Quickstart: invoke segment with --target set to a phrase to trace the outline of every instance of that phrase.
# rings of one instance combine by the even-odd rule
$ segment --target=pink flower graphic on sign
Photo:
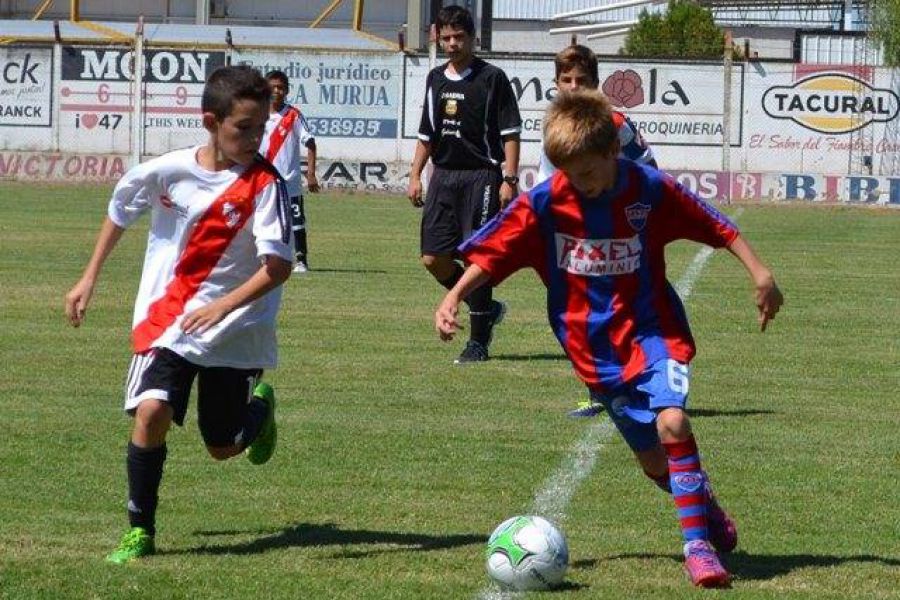
[[[641,78],[634,70],[629,69],[624,71],[620,70],[616,71],[605,80],[602,86],[602,91],[609,99],[614,106],[618,107],[631,108],[639,105],[644,102],[644,97]]]

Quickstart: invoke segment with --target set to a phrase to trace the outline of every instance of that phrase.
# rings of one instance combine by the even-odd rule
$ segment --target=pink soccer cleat
[[[697,540],[686,543],[684,548],[685,562],[685,570],[696,587],[713,588],[728,587],[730,580],[730,575],[722,565],[717,554],[710,544],[704,540]]]
[[[707,480],[705,487],[705,492],[707,503],[707,516],[708,522],[709,540],[712,544],[719,552],[726,553],[733,551],[737,545],[738,541],[738,534],[736,524],[732,518],[721,508]]]

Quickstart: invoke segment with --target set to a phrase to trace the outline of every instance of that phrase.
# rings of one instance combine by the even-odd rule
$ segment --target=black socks
[[[127,468],[129,495],[127,508],[130,525],[134,527],[141,527],[147,530],[150,535],[155,535],[155,516],[158,500],[158,492],[162,476],[163,468],[167,450],[165,444],[156,448],[140,448],[129,441],[127,449]]]

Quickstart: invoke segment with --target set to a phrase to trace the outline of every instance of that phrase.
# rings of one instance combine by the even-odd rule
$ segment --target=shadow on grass
[[[736,417],[762,415],[776,414],[776,411],[765,409],[751,409],[729,410],[699,409],[688,408],[687,411],[690,417]]]
[[[597,559],[582,559],[577,561],[573,561],[570,565],[571,570],[588,570],[592,569],[597,566],[601,562]]]
[[[277,549],[296,547],[317,547],[332,546],[343,547],[336,555],[342,558],[362,558],[390,552],[429,551],[486,543],[487,536],[466,534],[439,536],[425,534],[364,530],[344,530],[331,523],[320,524],[302,523],[279,530],[238,531],[234,530],[214,531],[195,531],[195,535],[211,538],[260,534],[256,539],[234,543],[204,544],[195,548],[160,552],[160,554],[255,554]],[[382,548],[352,550],[346,547],[355,545],[382,546]]]
[[[564,354],[548,353],[540,353],[536,354],[515,354],[493,355],[491,356],[491,360],[502,361],[539,361],[559,360],[564,361],[568,360]]]
[[[876,563],[888,567],[900,567],[900,559],[865,554],[861,555],[834,555],[790,554],[786,555],[750,554],[740,551],[724,555],[722,562],[736,579],[749,581],[756,580],[767,580],[790,573],[796,570],[813,567],[833,567],[853,563]],[[606,561],[634,559],[669,559],[681,563],[684,557],[679,554],[661,554],[636,553],[616,555],[600,560],[592,559],[578,562],[585,564],[584,569]]]
[[[310,270],[306,275],[315,274],[387,274],[388,270],[376,269],[357,269],[335,268],[315,268]]]
[[[589,585],[564,580],[562,583],[555,587],[547,593],[555,593],[570,592],[581,591],[586,589],[590,587]]]

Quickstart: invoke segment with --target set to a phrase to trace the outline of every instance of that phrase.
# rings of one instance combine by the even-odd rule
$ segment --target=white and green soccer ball
[[[517,516],[504,521],[494,531],[488,540],[486,568],[491,579],[503,588],[515,590],[546,590],[557,586],[562,582],[568,566],[568,550],[566,541],[562,533],[550,521],[538,516]]]

